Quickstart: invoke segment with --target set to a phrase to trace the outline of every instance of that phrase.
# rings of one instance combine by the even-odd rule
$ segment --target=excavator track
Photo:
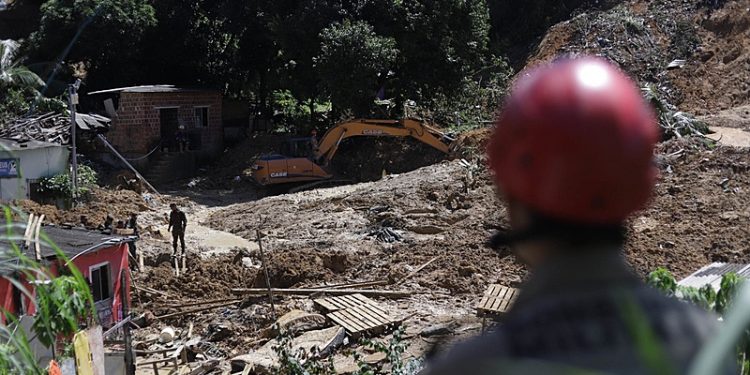
[[[327,180],[317,181],[303,185],[297,186],[288,190],[288,193],[294,193],[321,188],[332,187],[351,184],[356,181],[350,180],[342,179],[340,180]]]

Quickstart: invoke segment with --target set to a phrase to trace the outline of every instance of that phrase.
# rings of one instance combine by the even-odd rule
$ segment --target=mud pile
[[[26,213],[45,214],[45,223],[62,224],[77,224],[81,222],[81,216],[85,216],[92,227],[94,227],[105,222],[107,215],[111,215],[116,220],[126,220],[133,213],[139,213],[151,210],[149,203],[144,200],[143,196],[131,190],[110,190],[102,188],[93,188],[89,198],[78,206],[69,210],[61,210],[52,205],[42,205],[30,200],[17,201],[15,205]]]
[[[701,42],[696,53],[684,68],[671,74],[672,80],[683,95],[682,106],[698,114],[711,114],[717,111],[750,104],[750,10],[750,0],[728,1],[722,7],[716,10],[696,13],[693,19],[698,25],[696,30]]]
[[[343,140],[336,154],[331,163],[334,171],[338,176],[359,182],[376,181],[386,174],[396,174],[406,172],[437,163],[447,156],[443,153],[414,139],[408,138],[377,138],[356,137]]]
[[[672,0],[655,2],[639,0],[631,0],[605,11],[590,11],[551,27],[526,65],[533,66],[561,55],[586,53],[604,56],[616,62],[642,85],[651,85],[658,90],[660,96],[684,110],[700,115],[712,114],[725,109],[749,104],[750,58],[750,0],[726,2],[718,9],[709,8],[706,1],[684,1]],[[687,62],[682,68],[667,70],[669,63],[677,59],[683,59]]]
[[[452,293],[479,293],[488,282],[517,283],[525,273],[505,252],[498,253],[483,246],[495,229],[506,223],[504,207],[497,200],[487,173],[479,165],[474,180],[468,181],[467,169],[459,161],[445,162],[400,175],[390,176],[380,181],[267,198],[254,202],[234,205],[213,215],[210,220],[221,228],[244,237],[253,236],[258,223],[247,220],[247,212],[264,217],[269,251],[280,259],[283,269],[272,259],[275,280],[286,286],[309,285],[313,283],[350,281],[368,279],[397,279],[413,268],[437,255],[438,260],[413,278],[413,282],[422,287],[442,289]],[[643,276],[658,266],[667,266],[680,277],[711,261],[750,261],[750,210],[745,196],[750,189],[750,151],[722,146],[713,150],[702,140],[676,140],[660,145],[662,175],[651,207],[634,217],[630,224],[631,238],[626,249],[631,261]],[[389,228],[401,238],[393,242],[380,242],[372,233],[380,228]],[[335,269],[326,266],[325,258],[333,254],[344,254],[346,266]]]

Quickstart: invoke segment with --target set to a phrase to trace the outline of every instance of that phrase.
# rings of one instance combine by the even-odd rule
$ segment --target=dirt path
[[[146,236],[143,241],[145,250],[152,256],[156,256],[167,251],[171,253],[171,244],[172,238],[169,232],[166,217],[169,211],[168,202],[176,202],[185,213],[188,219],[188,224],[185,237],[186,246],[188,253],[197,253],[204,258],[216,255],[227,254],[238,248],[243,248],[251,251],[258,248],[257,243],[231,233],[215,228],[210,221],[210,217],[216,212],[229,206],[239,198],[233,195],[224,198],[219,194],[212,194],[208,196],[212,199],[209,203],[199,198],[186,198],[185,193],[165,194],[162,197],[163,206],[149,212],[142,214],[140,220],[148,229],[150,236]]]

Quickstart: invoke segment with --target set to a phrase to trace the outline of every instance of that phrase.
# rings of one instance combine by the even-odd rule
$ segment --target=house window
[[[92,292],[94,301],[96,302],[108,299],[111,297],[111,284],[110,286],[111,275],[109,263],[104,263],[90,267],[90,279]]]
[[[209,126],[208,117],[208,107],[195,107],[194,109],[195,117],[195,121],[196,127],[200,127],[205,128]]]

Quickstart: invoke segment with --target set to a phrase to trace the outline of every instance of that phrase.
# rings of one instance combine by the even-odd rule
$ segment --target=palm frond
[[[10,84],[21,87],[37,88],[44,85],[44,81],[35,73],[31,71],[28,68],[21,66],[12,68],[6,72],[10,80]]]

